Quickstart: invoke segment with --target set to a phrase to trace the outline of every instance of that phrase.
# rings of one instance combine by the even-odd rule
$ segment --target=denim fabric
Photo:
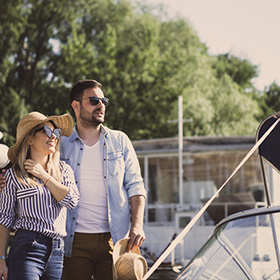
[[[120,131],[112,130],[102,126],[100,135],[101,147],[100,151],[103,162],[103,177],[106,188],[108,204],[108,217],[111,236],[114,243],[125,237],[129,230],[130,216],[130,209],[129,200],[132,196],[139,195],[147,196],[140,170],[139,162],[132,144],[127,135]],[[61,159],[70,165],[74,171],[75,178],[78,189],[80,189],[80,166],[83,153],[83,143],[74,127],[73,134],[69,137],[62,137],[60,150],[61,154]],[[66,227],[67,235],[65,239],[65,256],[69,257],[71,256],[73,240],[76,227],[76,223],[78,208],[67,209],[67,218]]]
[[[25,230],[19,230],[16,234],[9,253],[7,261],[8,271],[8,280],[61,280],[63,267],[64,243],[63,239],[54,239],[39,233]]]

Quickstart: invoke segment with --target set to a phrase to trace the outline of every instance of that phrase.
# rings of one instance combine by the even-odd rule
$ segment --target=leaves
[[[208,54],[207,46],[202,43],[191,25],[186,19],[169,20],[161,16],[166,12],[158,7],[159,16],[155,16],[151,8],[139,1],[137,6],[126,0],[119,1],[107,0],[44,0],[8,1],[0,0],[1,5],[0,18],[3,23],[0,28],[0,89],[2,98],[0,128],[7,136],[7,145],[14,141],[16,123],[24,113],[34,110],[47,114],[60,114],[71,111],[68,100],[71,85],[81,79],[96,79],[102,83],[104,94],[111,100],[106,112],[106,125],[112,128],[123,130],[133,139],[145,139],[177,136],[177,125],[167,123],[177,118],[177,97],[182,94],[184,102],[184,118],[191,118],[193,122],[184,124],[184,135],[241,135],[254,133],[262,106],[273,107],[272,103],[260,97],[250,81],[257,75],[257,67],[246,60],[227,54],[222,54],[216,57]]]

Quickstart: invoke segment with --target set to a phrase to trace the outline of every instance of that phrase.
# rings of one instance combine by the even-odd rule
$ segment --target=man
[[[146,238],[143,229],[143,222],[145,199],[146,194],[143,183],[137,158],[131,142],[125,134],[119,131],[113,131],[103,126],[105,114],[105,108],[109,100],[104,97],[101,84],[93,79],[76,82],[70,93],[70,102],[75,114],[77,123],[74,129],[72,136],[63,138],[61,144],[61,159],[70,164],[74,171],[77,185],[80,191],[80,203],[73,211],[68,211],[67,220],[67,236],[65,242],[65,260],[64,279],[91,279],[92,273],[95,280],[112,280],[112,259],[109,242],[111,236],[114,243],[128,235],[130,239],[127,250],[135,246],[139,248]],[[130,217],[131,225],[129,230]]]
[[[75,114],[77,123],[70,137],[63,137],[61,141],[61,159],[67,162],[74,170],[76,182],[80,192],[80,201],[77,207],[67,213],[67,222],[66,226],[67,234],[65,241],[65,258],[63,280],[69,280],[73,279],[88,280],[94,276],[94,280],[112,280],[112,259],[110,243],[111,237],[114,244],[127,235],[131,237],[126,250],[141,246],[145,239],[143,228],[143,223],[145,200],[146,193],[141,175],[138,161],[132,145],[129,139],[123,132],[112,130],[103,126],[106,106],[109,100],[104,97],[101,84],[94,80],[84,80],[76,83],[70,91],[70,102]]]

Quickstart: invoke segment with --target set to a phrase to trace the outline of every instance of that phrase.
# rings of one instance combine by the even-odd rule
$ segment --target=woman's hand
[[[33,160],[29,159],[27,159],[24,164],[26,171],[36,177],[44,181],[51,176],[44,170],[44,169],[41,164],[40,164]]]
[[[5,256],[6,254],[8,243],[10,229],[7,228],[0,224],[0,256]],[[5,259],[1,259],[0,262],[0,279],[8,280],[6,279],[8,279],[7,274],[8,276],[8,270]]]
[[[48,173],[45,171],[41,164],[40,164],[33,160],[29,159],[27,159],[24,164],[26,171],[30,173],[34,176],[42,180],[43,184],[49,189],[51,193],[58,202],[62,200],[68,193],[69,191],[68,187],[67,187],[63,185],[54,178]]]
[[[6,265],[6,261],[4,260],[0,260],[0,279],[7,280],[8,278],[8,269]]]

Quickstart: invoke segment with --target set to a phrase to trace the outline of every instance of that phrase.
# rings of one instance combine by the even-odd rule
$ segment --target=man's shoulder
[[[61,145],[67,145],[69,143],[74,142],[74,141],[77,137],[78,139],[76,131],[74,129],[72,133],[69,137],[67,136],[62,136],[61,139]]]
[[[67,136],[62,136],[61,138],[61,142],[67,143],[68,142],[72,142],[79,138],[79,136],[77,132],[76,125],[73,127],[73,131],[72,133],[69,137]]]
[[[116,134],[116,135],[120,134],[124,134],[126,133],[120,130],[112,129],[108,127],[103,126],[104,130],[108,133]]]
[[[127,138],[128,138],[127,134],[124,132],[119,130],[111,129],[107,127],[102,126],[104,127],[103,128],[105,132],[105,134],[109,136],[110,137],[121,138],[119,137],[124,138],[122,137]]]
[[[62,145],[64,143],[70,142],[70,137],[64,136],[61,137],[61,141]]]

